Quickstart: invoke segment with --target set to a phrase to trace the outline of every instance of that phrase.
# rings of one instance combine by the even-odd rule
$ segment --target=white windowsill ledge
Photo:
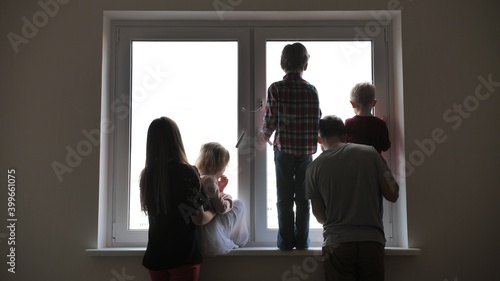
[[[273,247],[243,247],[245,248],[236,249],[223,256],[312,256],[321,254],[321,247],[312,247],[306,250],[281,251]],[[86,255],[91,256],[144,256],[145,247],[123,247],[121,248],[110,248],[90,249],[86,249]],[[417,248],[385,247],[385,256],[418,256],[421,250]]]

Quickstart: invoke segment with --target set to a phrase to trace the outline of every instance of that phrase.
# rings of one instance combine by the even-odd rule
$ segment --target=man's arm
[[[325,224],[327,220],[326,213],[326,207],[323,200],[321,193],[317,192],[314,174],[313,170],[310,164],[306,171],[306,198],[311,200],[312,213],[320,224]]]
[[[323,201],[322,197],[318,194],[315,194],[311,199],[312,212],[315,217],[320,224],[325,224],[327,220],[326,213],[326,208]]]
[[[399,197],[399,186],[389,169],[387,169],[379,179],[379,182],[382,194],[384,198],[393,203],[397,201]]]
[[[385,199],[393,203],[397,201],[399,197],[399,185],[394,178],[385,159],[373,148],[372,154],[376,163],[379,176],[379,186],[382,194]]]

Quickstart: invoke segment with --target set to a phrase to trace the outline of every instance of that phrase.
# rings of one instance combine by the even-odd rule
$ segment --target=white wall
[[[100,122],[103,10],[214,10],[213,1],[157,0],[153,1],[111,0],[60,0],[59,10],[44,23],[41,16],[39,30],[25,30],[30,38],[15,52],[7,36],[11,32],[22,35],[23,17],[31,20],[43,9],[34,1],[0,1],[0,101],[1,111],[0,172],[3,179],[0,206],[0,280],[147,280],[147,273],[141,265],[141,257],[87,257],[84,249],[96,247],[99,181],[99,151],[98,146],[59,182],[51,166],[52,161],[64,163],[68,146],[74,148],[83,140],[82,130],[98,129]],[[500,256],[499,196],[500,132],[498,128],[500,99],[500,85],[491,87],[492,94],[475,104],[474,95],[480,76],[500,82],[500,36],[500,2],[495,0],[473,1],[438,1],[404,0],[402,16],[405,137],[407,158],[420,149],[415,142],[430,138],[433,130],[441,128],[448,138],[431,152],[407,179],[409,246],[422,248],[421,255],[416,257],[386,257],[387,280],[399,281],[426,280],[500,280],[500,271],[497,267]],[[304,258],[248,257],[207,259],[203,266],[202,280],[280,280],[283,272],[303,262]],[[334,0],[286,1],[243,0],[234,10],[383,10],[388,8],[389,0],[361,1]],[[16,210],[16,274],[7,272],[8,245],[6,180],[8,168],[15,168],[17,177]],[[461,114],[452,111],[465,102],[470,111]],[[308,280],[323,280],[319,268]],[[450,109],[452,113],[445,120],[442,115]],[[488,89],[483,87],[480,93],[486,94]]]

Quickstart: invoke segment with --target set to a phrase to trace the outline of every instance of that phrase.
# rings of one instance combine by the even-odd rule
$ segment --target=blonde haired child
[[[201,175],[201,183],[204,191],[210,200],[210,203],[213,209],[217,214],[208,224],[204,225],[200,228],[200,235],[202,251],[203,256],[214,256],[229,253],[233,248],[243,247],[248,241],[249,236],[244,215],[244,206],[242,201],[238,200],[233,200],[229,194],[223,193],[229,181],[224,173],[230,159],[230,155],[227,149],[217,142],[211,142],[202,145],[198,158],[195,163]]]
[[[358,83],[352,88],[350,96],[350,102],[356,115],[352,118],[346,119],[345,124],[346,137],[345,142],[369,145],[372,146],[380,153],[389,149],[391,145],[387,126],[385,121],[373,115],[372,110],[375,106],[377,101],[375,98],[375,87],[369,83]]]
[[[230,160],[230,155],[228,150],[218,143],[214,142],[210,142],[202,145],[199,156],[195,163],[201,175],[201,182],[206,194],[210,198],[210,202],[212,206],[218,214],[225,214],[233,208],[233,202],[232,198],[229,194],[225,194],[224,190],[228,183],[228,179],[223,174]]]

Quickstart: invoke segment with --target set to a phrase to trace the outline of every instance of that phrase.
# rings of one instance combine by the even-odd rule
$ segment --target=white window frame
[[[324,34],[335,34],[335,40],[351,40],[355,39],[370,40],[374,43],[374,80],[378,93],[386,93],[385,101],[378,97],[376,116],[392,117],[394,111],[392,101],[393,88],[391,60],[392,46],[390,41],[391,25],[384,25],[381,30],[373,36],[360,37],[355,28],[365,28],[370,22],[361,20],[289,22],[251,21],[144,21],[116,20],[109,25],[110,38],[114,39],[110,44],[110,83],[107,97],[103,97],[103,128],[107,128],[108,134],[103,134],[103,144],[101,151],[101,187],[101,203],[101,208],[107,206],[101,213],[100,228],[105,235],[99,237],[106,242],[98,244],[110,247],[145,246],[147,239],[147,231],[129,231],[124,223],[128,221],[128,184],[129,142],[130,114],[124,117],[115,110],[112,102],[124,94],[130,96],[130,50],[131,40],[160,40],[165,39],[192,40],[239,40],[239,64],[248,67],[239,67],[238,103],[244,108],[257,109],[261,100],[265,100],[266,88],[264,74],[263,79],[256,79],[255,73],[265,73],[265,58],[252,55],[265,50],[265,44],[252,43],[275,39],[320,40],[331,40],[332,36]],[[256,149],[250,141],[254,139],[254,133],[262,124],[262,113],[241,112],[235,139],[242,131],[246,132],[246,145],[240,147],[239,167],[243,171],[239,177],[238,196],[247,206],[247,219],[252,239],[247,246],[275,246],[276,231],[267,231],[262,224],[265,220],[266,201],[265,196],[265,150]],[[386,246],[398,247],[405,246],[406,223],[405,197],[402,203],[391,204],[385,208],[384,221],[389,222],[390,228],[385,224],[386,236],[390,237]],[[320,231],[311,231],[311,246],[321,246]],[[392,148],[387,155],[394,171],[399,169],[393,160],[404,156],[394,155]],[[389,126],[391,142],[395,143],[395,126]],[[279,28],[279,39],[274,35]],[[261,162],[253,161],[259,158]],[[394,226],[393,222],[401,224]],[[312,28],[317,31],[311,33]]]

